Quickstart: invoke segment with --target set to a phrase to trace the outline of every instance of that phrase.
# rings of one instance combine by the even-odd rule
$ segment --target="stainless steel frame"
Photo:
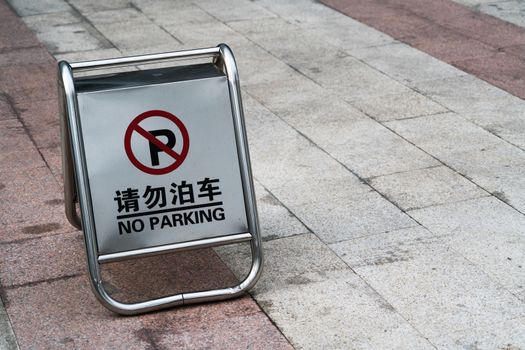
[[[231,48],[221,43],[218,47],[147,55],[81,62],[69,64],[66,60],[59,62],[59,95],[60,101],[65,203],[66,215],[70,223],[79,229],[83,229],[91,284],[94,294],[105,307],[119,314],[132,315],[174,306],[227,299],[241,295],[255,284],[261,274],[263,258],[254,190],[244,120],[237,67]],[[227,76],[234,124],[248,226],[249,232],[195,241],[100,256],[98,252],[87,169],[74,82],[74,72],[112,67],[118,67],[169,60],[192,59],[212,58],[217,66],[221,67]],[[101,274],[100,264],[106,262],[182,250],[236,243],[250,240],[252,256],[251,268],[245,279],[236,286],[221,289],[191,292],[135,303],[122,303],[112,298],[105,289]],[[77,212],[76,203],[77,199],[80,206],[80,217]]]

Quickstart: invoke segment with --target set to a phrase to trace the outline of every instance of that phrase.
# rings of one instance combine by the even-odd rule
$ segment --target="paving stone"
[[[56,79],[57,73],[54,65],[44,64],[29,64],[25,65],[13,65],[0,67],[0,83],[5,94],[9,95],[11,102],[15,104],[30,101],[35,101],[57,99],[57,92]]]
[[[45,164],[40,156],[22,124],[16,119],[0,120],[0,146],[2,150],[0,154],[0,173],[6,173],[15,170],[22,170],[31,169],[37,167],[43,167]]]
[[[431,234],[431,232],[419,225],[409,228],[389,231],[384,233],[352,239],[330,244],[329,247],[348,264],[351,268],[380,266],[384,264],[389,264],[401,261],[409,261],[416,254],[418,249],[421,244],[431,244],[440,241]]]
[[[467,169],[465,172],[469,171],[470,177],[477,183],[492,193],[496,197],[512,206],[523,213],[525,213],[525,179],[523,176],[523,170],[525,166],[525,162],[517,165],[498,165],[490,166],[484,169],[476,170]]]
[[[438,165],[436,160],[389,130],[378,124],[372,121],[355,122],[350,130],[343,130],[331,140],[318,141],[312,137],[317,142],[329,153],[360,176],[365,178],[398,172],[424,168],[431,166]]]
[[[0,299],[0,350],[11,350],[18,349],[18,346],[16,342],[16,339],[11,327],[8,315],[5,311],[3,304]]]
[[[17,117],[12,108],[6,96],[0,93],[0,121],[5,120],[12,119],[16,119]]]
[[[454,2],[467,6],[472,7],[477,6],[484,3],[492,3],[496,0],[454,0]]]
[[[152,334],[153,342],[157,347],[204,348],[231,348],[233,343],[235,347],[261,349],[267,348],[284,349],[291,349],[290,345],[278,330],[268,319],[251,298],[246,297],[232,301],[184,308],[164,313],[163,317],[153,314],[144,316],[142,322],[147,332],[143,332],[143,338],[147,338]],[[175,332],[173,326],[174,324],[179,325]]]
[[[503,21],[495,17],[478,12],[469,10],[471,11],[462,11],[455,16],[445,16],[441,15],[440,18],[436,18],[436,22],[442,25],[455,30],[461,34],[478,40],[491,46],[497,48],[521,44],[525,44],[525,33],[518,27],[513,24]]]
[[[216,321],[205,327],[195,327],[195,329],[184,330],[178,334],[174,334],[172,324],[165,324],[160,330],[154,325],[147,330],[156,337],[160,347],[173,348],[174,346],[182,348],[219,348],[244,347],[258,349],[263,349],[267,348],[292,350],[293,348],[288,342],[285,337],[281,335],[276,327],[267,318],[263,318],[262,312],[259,312],[260,317],[256,318],[251,315],[237,318],[233,320],[223,319]],[[208,321],[202,320],[202,324]]]
[[[476,4],[476,10],[480,11],[489,15],[497,17],[507,22],[509,22],[521,27],[525,27],[525,22],[524,18],[525,10],[525,4],[521,1],[513,0],[505,1],[485,3]]]
[[[167,31],[183,43],[183,48],[210,47],[216,46],[221,43],[226,43],[234,48],[238,46],[247,44],[248,40],[223,23],[218,21],[210,21],[203,23],[187,23],[181,26],[179,23],[166,25],[163,26]]]
[[[285,341],[251,299],[244,298],[226,302],[174,309],[170,311],[134,317],[120,317],[104,309],[96,300],[91,291],[86,277],[78,277],[40,283],[34,286],[16,288],[7,290],[7,309],[21,348],[102,348],[106,347],[115,348],[142,349],[149,346],[156,347],[172,339],[171,346],[184,348],[223,347],[235,340],[237,345],[244,347],[252,346],[259,347],[268,342],[278,348],[285,348]],[[40,305],[40,312],[36,314],[27,312],[27,305]],[[199,335],[193,340],[189,335],[194,332]],[[178,324],[177,331],[173,332],[173,324]]]
[[[443,114],[427,117],[388,122],[387,125],[409,140],[436,157],[486,190],[500,197],[507,202],[523,211],[525,207],[525,193],[523,184],[525,180],[519,174],[525,163],[525,154],[522,150],[507,143],[493,135],[454,114]]]
[[[224,22],[270,17],[276,17],[276,15],[256,3],[245,0],[230,0],[218,2],[211,0],[198,1],[200,2],[196,5],[214,17]]]
[[[451,333],[434,340],[434,344],[440,349],[468,349],[470,348],[483,350],[498,349],[521,349],[525,343],[525,318],[517,318],[515,319],[493,324],[487,326],[472,328]]]
[[[512,94],[519,96],[525,85],[525,76],[523,73],[525,66],[522,59],[513,55],[503,52],[498,52],[491,55],[455,61],[454,65],[461,69],[482,79],[490,81],[494,85],[499,87],[507,91]]]
[[[414,91],[410,90],[403,93],[395,94],[389,94],[371,95],[353,99],[349,98],[351,104],[376,120],[381,122],[385,121],[409,118],[414,117],[442,113],[448,111],[445,107]]]
[[[292,23],[301,23],[308,24],[320,22],[325,22],[330,20],[344,18],[341,14],[328,8],[322,4],[313,1],[297,2],[277,2],[268,0],[258,2],[261,4],[273,13],[277,14],[280,17]]]
[[[5,52],[0,53],[0,66],[8,66],[34,64],[41,64],[46,63],[50,64],[55,63],[51,56],[48,52],[44,51],[42,47],[36,47],[32,48],[23,48],[11,51]]]
[[[11,49],[26,48],[33,47],[41,45],[38,39],[36,38],[22,21],[16,18],[9,18],[11,19],[6,19],[0,22],[0,49]],[[5,12],[11,13],[11,10],[6,8]],[[3,5],[7,7],[7,4]]]
[[[9,3],[17,13],[20,17],[56,12],[67,11],[71,9],[67,2],[63,0],[45,0],[41,1],[21,0],[8,0]]]
[[[349,55],[329,44],[325,41],[306,32],[299,27],[281,20],[269,19],[267,20],[261,20],[254,23],[246,23],[249,21],[235,22],[231,24],[233,28],[242,33],[276,57],[303,73],[311,78],[323,74],[322,67],[328,69],[333,65],[340,68],[339,60]],[[346,64],[358,64],[352,60]],[[254,24],[257,26],[253,29]]]
[[[93,25],[98,26],[96,25],[110,24],[121,23],[125,22],[132,23],[138,26],[146,25],[152,23],[149,18],[140,11],[134,8],[125,8],[123,9],[99,10],[87,12],[85,16]]]
[[[129,7],[130,0],[107,0],[103,2],[95,2],[88,0],[68,0],[70,4],[74,6],[76,9],[85,14],[89,12],[95,11],[99,11],[117,9],[121,9]]]
[[[316,275],[315,280],[322,281],[327,279],[326,272],[344,270],[349,269],[336,255],[313,234],[301,235],[263,242],[263,249],[265,253],[264,274],[251,292],[254,296],[272,292],[278,289],[284,289],[294,285],[295,280],[300,280],[303,275]],[[240,245],[230,245],[216,248],[220,257],[235,274],[238,278],[242,277],[244,270],[251,260],[251,252]],[[286,257],[294,257],[293,262],[289,261]]]
[[[452,29],[449,29],[434,23],[430,23],[429,25],[422,28],[415,39],[410,40],[411,46],[416,48],[444,61],[449,63],[470,58],[481,57],[488,56],[497,52],[495,48],[477,40],[464,36]]]
[[[74,347],[78,348],[97,347],[120,347],[124,344],[130,348],[143,348],[148,344],[136,335],[142,327],[139,318],[120,318],[103,309],[92,294],[86,278],[84,276],[38,284],[33,287],[25,287],[8,290],[5,294],[7,298],[6,308],[11,318],[12,324],[21,348],[37,347],[42,348],[67,348]],[[36,314],[27,312],[27,305],[39,305],[40,312]],[[114,334],[119,334],[118,338]]]
[[[257,182],[255,182],[255,187],[260,226],[262,238],[265,240],[269,240],[308,232],[308,229],[285,207],[271,194],[261,185]]]
[[[273,81],[266,81],[245,85],[244,90],[276,115],[282,118],[302,113],[309,112],[308,108],[315,108],[315,112],[324,112],[324,108],[334,105],[335,110],[341,115],[342,110],[350,111],[349,115],[349,119],[359,114],[355,109],[323,89],[322,87],[303,75],[295,72],[292,76]],[[310,118],[316,118],[318,113],[310,113]],[[326,99],[330,101],[322,102]]]
[[[351,50],[350,53],[354,56],[360,59],[391,77],[406,84],[412,84],[419,81],[432,80],[464,75],[465,73],[420,51],[414,49],[406,44],[398,43],[376,47]]]
[[[334,254],[313,235],[303,235],[265,242],[266,263],[265,273],[253,291],[254,296],[258,302],[295,347],[308,349],[331,348],[351,348],[355,349],[374,348],[431,348],[430,344],[423,338],[380,297],[359,278]],[[249,255],[241,256],[235,247],[224,248],[222,256],[234,270],[245,263]]]
[[[245,102],[246,112],[246,122],[255,177],[281,201],[287,206],[308,203],[315,201],[327,201],[337,198],[355,197],[369,190],[359,180],[336,161],[302,136],[254,100],[247,98]]]
[[[72,227],[66,220],[63,207],[62,192],[48,168],[44,167],[14,170],[0,172],[0,182],[2,186],[0,193],[0,200],[4,203],[0,208],[0,219],[4,229],[0,233],[0,242],[11,242],[16,240],[55,234],[72,231]]]
[[[105,24],[96,25],[96,28],[123,53],[127,54],[140,53],[138,52],[147,53],[164,50],[167,51],[176,51],[180,44],[175,38],[155,24],[143,25],[138,26],[134,23],[125,23]]]
[[[212,249],[198,249],[190,251],[171,253],[106,264],[102,268],[102,275],[110,294],[116,299],[123,302],[137,302],[180,293],[232,287],[240,283]]]
[[[191,2],[184,2],[178,1],[176,4],[171,1],[133,0],[133,4],[149,18],[156,23],[165,26],[176,24],[180,25],[185,24],[216,22],[215,18]]]
[[[444,335],[470,328],[474,324],[479,327],[522,317],[525,310],[524,305],[513,295],[496,283],[480,269],[445,244],[438,241],[413,241],[407,245],[403,244],[403,255],[395,257],[395,248],[391,249],[387,246],[381,246],[381,240],[375,237],[375,241],[379,246],[374,247],[376,264],[354,267],[353,270],[381,295],[409,322],[414,325],[432,343]],[[359,244],[359,242],[345,242],[335,250],[340,254],[351,254],[352,250],[346,253],[344,245]],[[402,234],[396,244],[400,246],[406,238]],[[378,251],[384,252],[383,258]],[[370,244],[370,240],[364,244]]]
[[[72,51],[93,50],[110,47],[110,44],[99,35],[89,23],[83,21],[71,12],[61,12],[33,16],[25,18],[25,23],[36,32],[37,37],[43,42],[51,53],[68,52]]]
[[[371,185],[378,191],[404,210],[408,210],[446,203],[487,196],[486,192],[462,176],[445,166],[439,166],[424,169],[416,170],[377,177],[370,180]]]
[[[121,55],[120,51],[114,48],[106,49],[88,51],[82,51],[74,52],[59,54],[55,54],[54,56],[57,61],[65,60],[69,62],[76,62],[101,59],[120,57]]]
[[[52,173],[55,179],[59,184],[61,186],[63,186],[63,180],[62,176],[63,172],[62,167],[62,152],[61,147],[57,146],[58,147],[40,148],[39,151],[43,157],[47,166],[48,166]]]
[[[525,301],[525,257],[523,253],[525,244],[521,238],[525,228],[525,216],[516,211],[495,198],[491,197],[449,204],[412,211],[410,215],[436,235],[443,236],[443,241],[470,261],[478,265],[496,281]]]
[[[311,35],[325,40],[336,47],[345,50],[350,50],[358,48],[370,47],[383,45],[393,43],[395,39],[381,32],[367,26],[349,17],[338,17],[320,22],[316,22],[301,26],[306,28]],[[335,13],[333,10],[331,13]]]
[[[274,83],[249,85],[245,88],[266,106],[338,160],[361,176],[366,177],[374,176],[412,169],[422,168],[439,164],[433,159],[382,126],[367,118],[363,114],[331,95],[303,77]]]
[[[44,237],[41,239],[31,239],[20,242],[9,243],[0,245],[1,256],[0,273],[0,280],[4,288],[44,281],[44,280],[61,278],[65,276],[71,276],[86,272],[87,265],[84,250],[83,234],[71,227],[71,233],[60,234]],[[63,206],[63,202],[57,204],[57,206]]]
[[[46,100],[42,101],[34,101],[16,104],[15,107],[21,120],[27,129],[26,130],[39,148],[59,147],[61,143],[60,128],[60,123],[58,107],[58,102],[55,100]]]
[[[262,24],[259,32],[247,31],[242,27],[238,30],[246,33],[253,40],[279,58],[324,87],[330,89],[336,94],[344,99],[349,99],[373,93],[393,93],[406,91],[406,87],[391,79],[383,74],[352,57],[323,40],[312,36],[295,26],[274,21],[268,21]],[[274,23],[276,28],[270,35],[265,31]]]
[[[301,205],[289,205],[292,212],[309,228],[314,232],[325,242],[330,243],[359,237],[372,235],[398,229],[415,226],[416,224],[412,219],[376,192],[371,190],[366,193],[348,198],[336,198],[324,202],[318,201]]]
[[[336,59],[333,64],[321,65],[312,71],[304,73],[324,87],[329,89],[339,96],[343,99],[350,102],[356,99],[383,94],[402,94],[408,91],[407,87],[403,85],[379,71],[352,57]]]
[[[397,133],[446,163],[452,165],[459,160],[458,156],[471,152],[480,152],[496,145],[501,144],[501,140],[487,132],[481,128],[453,113],[444,113],[444,114],[387,122],[386,125]]]
[[[235,55],[240,77],[241,87],[251,84],[255,84],[271,82],[282,82],[291,77],[301,75],[285,63],[281,61],[263,49],[252,44],[240,44],[238,45],[234,43],[231,47]]]

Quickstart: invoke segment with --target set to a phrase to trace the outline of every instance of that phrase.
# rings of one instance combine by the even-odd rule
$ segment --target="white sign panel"
[[[248,230],[229,93],[226,77],[219,74],[209,74],[204,78],[137,86],[122,84],[103,90],[78,89],[78,102],[99,254],[106,254],[247,232]]]

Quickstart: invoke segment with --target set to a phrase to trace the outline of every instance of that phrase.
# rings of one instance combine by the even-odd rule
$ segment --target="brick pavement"
[[[0,293],[7,313],[0,309],[0,349],[16,348],[12,326],[19,348],[55,349],[60,348],[232,348],[291,348],[286,340],[250,297],[222,303],[189,307],[132,318],[119,317],[104,309],[95,299],[89,288],[82,235],[68,224],[64,218],[62,194],[56,90],[56,62],[34,35],[5,4],[0,3],[1,38],[0,69],[1,93],[0,142],[1,146],[0,195],[3,204],[0,211],[3,228],[0,232]],[[207,250],[143,259],[129,263],[110,264],[104,271],[111,291],[120,300],[141,300],[147,297],[167,295],[178,291],[202,289],[234,284],[237,280],[214,252]]]
[[[9,97],[3,109],[17,111],[23,130],[12,136],[16,143],[26,142],[28,162],[20,165],[26,178],[45,172],[57,185],[46,190],[44,200],[56,204],[57,214],[20,213],[5,239],[17,238],[9,246],[9,262],[2,265],[1,284],[12,285],[1,293],[18,340],[23,348],[64,342],[64,347],[93,347],[89,336],[103,327],[121,333],[121,340],[137,347],[169,347],[197,345],[227,346],[215,337],[223,332],[230,341],[259,330],[257,341],[267,332],[276,343],[286,345],[266,319],[265,313],[295,348],[482,348],[519,348],[525,345],[525,269],[525,207],[523,115],[525,103],[513,89],[521,80],[504,86],[486,77],[479,78],[447,63],[457,59],[482,57],[492,47],[520,46],[520,28],[447,1],[425,2],[354,1],[343,10],[358,21],[316,2],[233,1],[180,1],[114,0],[99,3],[83,0],[50,0],[45,6],[22,0],[11,0],[11,4],[53,56],[75,60],[212,45],[225,41],[233,47],[239,62],[246,117],[267,257],[264,275],[251,294],[265,314],[249,299],[170,311],[136,318],[117,318],[100,310],[83,281],[82,263],[67,254],[82,249],[76,232],[59,232],[66,225],[61,213],[59,151],[53,143],[53,111],[46,112],[45,102],[31,109],[45,112],[40,123],[33,119],[30,105],[22,116],[23,94],[31,93],[32,101],[52,101],[55,97],[44,94],[30,82],[18,89],[22,97]],[[217,255],[240,277],[249,255],[244,246],[217,248]],[[480,40],[457,34],[466,29],[459,18],[478,29],[492,24],[490,35]],[[87,299],[84,303],[57,308],[64,294],[59,288]],[[450,23],[449,40],[435,43],[435,23]],[[65,262],[29,269],[39,257],[59,257]],[[11,202],[29,181],[21,179],[7,195]],[[96,340],[100,346],[118,346],[110,335]],[[45,71],[31,64],[31,73],[45,81]],[[37,318],[26,311],[36,303],[43,303]],[[214,326],[206,329],[192,327],[208,317]],[[240,322],[247,330],[240,333],[227,327]],[[145,277],[132,296],[144,295]],[[159,258],[148,266],[174,265]],[[111,284],[130,282],[128,278],[115,276]],[[25,240],[30,231],[43,238]],[[20,229],[20,221],[29,222],[26,232]],[[234,278],[219,265],[225,279]],[[35,322],[47,332],[34,332]],[[275,348],[274,344],[256,343],[265,348]],[[18,157],[7,152],[9,163]],[[45,188],[39,181],[30,188]],[[254,320],[265,323],[261,331]],[[12,208],[24,208],[16,200]],[[39,248],[35,257],[26,254]],[[122,272],[122,265],[109,272]],[[190,324],[177,333],[177,326]]]

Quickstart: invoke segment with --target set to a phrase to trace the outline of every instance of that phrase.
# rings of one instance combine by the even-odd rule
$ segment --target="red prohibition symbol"
[[[187,130],[182,121],[172,114],[166,111],[160,110],[150,110],[139,115],[131,122],[126,131],[124,139],[124,145],[127,156],[134,166],[145,173],[153,175],[161,175],[169,173],[177,169],[183,162],[188,154],[189,146],[189,136]],[[168,142],[164,143],[155,136],[160,134],[153,131],[147,131],[138,124],[149,117],[162,117],[170,120],[179,131],[182,136],[182,150],[180,154],[171,149],[175,144],[175,140],[174,133],[168,130],[156,130],[167,132],[173,135],[172,142],[168,137]],[[131,146],[131,139],[134,132],[136,132],[143,137],[149,142],[152,161],[153,164],[156,156],[156,160],[158,165],[158,152],[164,152],[173,159],[173,163],[165,167],[159,168],[155,168],[144,164],[137,159]],[[153,147],[156,152],[151,149]]]

